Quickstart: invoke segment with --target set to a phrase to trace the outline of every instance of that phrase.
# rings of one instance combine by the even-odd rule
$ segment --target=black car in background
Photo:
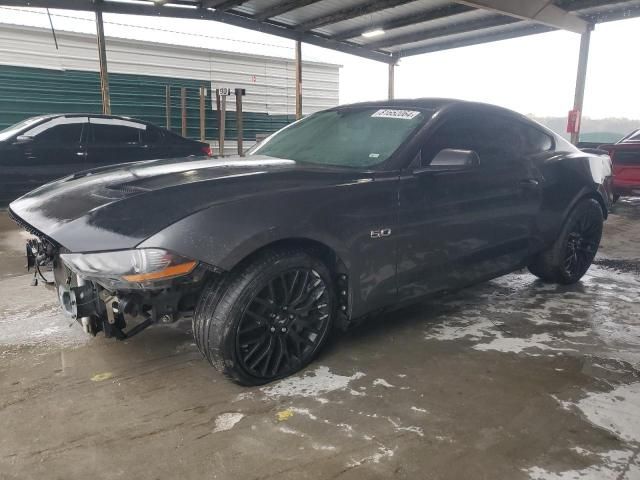
[[[53,114],[32,117],[0,131],[0,205],[5,205],[27,192],[47,182],[76,172],[103,166],[143,160],[178,157],[210,155],[210,145],[184,138],[167,130],[146,122],[126,117],[84,114]]]

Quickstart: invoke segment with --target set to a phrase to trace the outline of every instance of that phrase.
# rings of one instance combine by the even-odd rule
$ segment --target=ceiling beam
[[[340,41],[360,36],[366,31],[380,29],[386,32],[394,29],[447,17],[476,10],[475,8],[464,5],[456,4],[451,4],[411,15],[398,18],[384,22],[375,23],[365,28],[361,27],[355,29],[351,29],[331,36],[332,39]]]
[[[559,7],[567,11],[572,11],[608,5],[612,7],[615,4],[627,3],[630,0],[562,0],[556,0],[554,3]]]
[[[217,10],[224,11],[228,10],[239,5],[246,2],[248,0],[209,0],[202,3],[205,8],[213,8]]]
[[[327,25],[336,23],[369,14],[388,9],[414,1],[415,0],[374,0],[363,5],[359,5],[340,9],[329,14],[313,18],[296,26],[296,30],[301,31],[307,31]]]
[[[625,19],[640,16],[640,2],[636,1],[622,0],[561,0],[557,2],[558,6],[568,11],[592,9],[590,12],[580,12],[581,17],[593,23],[601,23],[605,22]]]
[[[431,39],[490,28],[514,23],[523,21],[515,18],[495,15],[491,17],[450,25],[424,30],[394,37],[386,38],[366,44],[368,48],[385,48],[414,43]]]
[[[395,52],[396,57],[400,58],[452,49],[514,38],[553,31],[557,29],[545,25],[535,24],[502,32],[482,33],[462,39],[450,40],[444,40],[425,46],[406,49]]]
[[[640,16],[640,3],[635,5],[630,5],[623,9],[618,10],[606,11],[595,13],[588,13],[584,15],[593,23],[600,23],[633,18]]]
[[[489,10],[498,13],[521,19],[530,20],[556,28],[582,34],[591,28],[588,22],[576,15],[560,8],[554,5],[551,0],[475,0],[471,1],[463,0],[457,0],[459,3],[481,9]]]
[[[175,7],[168,4],[159,7],[150,2],[144,3],[103,2],[100,9],[105,13],[110,13],[136,15],[156,17],[181,18],[216,21],[293,40],[298,40],[310,44],[386,63],[394,61],[392,54],[374,50],[347,42],[338,42],[320,35],[296,31],[283,25],[270,22],[259,22],[249,17],[233,13],[217,11],[202,8],[194,9]],[[95,3],[91,0],[0,0],[0,5],[19,7],[50,8],[74,10],[79,11],[95,11]]]
[[[272,18],[295,9],[303,7],[317,2],[320,0],[287,0],[259,12],[253,17],[257,20],[261,21]]]

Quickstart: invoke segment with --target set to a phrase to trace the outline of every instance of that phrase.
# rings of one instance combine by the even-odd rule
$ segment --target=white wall
[[[118,73],[194,79],[211,82],[212,87],[246,88],[247,94],[243,100],[243,111],[295,115],[295,75],[294,62],[288,59],[228,52],[125,39],[107,37],[106,42],[109,72]],[[51,31],[47,29],[5,24],[0,24],[0,64],[49,69],[99,71],[95,36],[56,30],[59,50],[55,49]],[[303,62],[303,113],[307,114],[337,105],[339,100],[339,65],[313,62]],[[233,101],[226,104],[229,111],[235,108]]]

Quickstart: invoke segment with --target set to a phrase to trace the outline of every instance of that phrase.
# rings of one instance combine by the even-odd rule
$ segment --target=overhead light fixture
[[[385,32],[384,30],[380,29],[376,29],[362,33],[362,36],[367,38],[379,36],[384,34]]]

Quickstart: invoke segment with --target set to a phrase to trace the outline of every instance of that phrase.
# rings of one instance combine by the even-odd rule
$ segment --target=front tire
[[[569,214],[558,238],[550,248],[536,256],[527,269],[543,281],[563,284],[572,284],[579,281],[589,268],[597,252],[602,235],[603,223],[603,213],[599,203],[594,199],[589,198],[580,201]]]
[[[301,249],[279,249],[267,251],[230,274],[226,279],[214,281],[205,286],[197,305],[193,321],[194,338],[201,352],[213,366],[235,382],[244,385],[260,385],[290,375],[310,363],[322,347],[331,329],[336,304],[330,271],[321,261]]]

